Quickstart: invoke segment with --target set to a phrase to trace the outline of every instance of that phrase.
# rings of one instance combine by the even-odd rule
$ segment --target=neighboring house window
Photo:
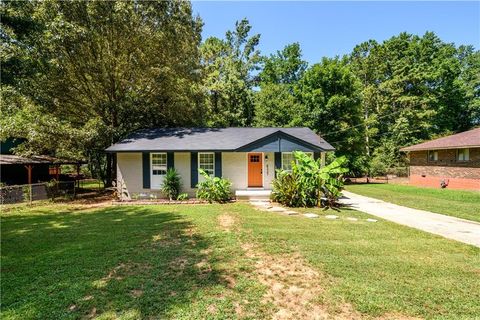
[[[431,161],[438,161],[438,151],[429,151],[428,154],[428,160]]]
[[[457,152],[457,161],[469,161],[469,149],[458,149]]]
[[[152,176],[151,181],[151,188],[154,189],[159,189],[161,186],[163,182],[164,176],[166,175],[167,169],[167,154],[165,153],[151,153],[151,172]]]
[[[203,170],[208,174],[211,176],[214,176],[215,168],[214,169],[215,164],[214,159],[214,153],[199,153],[198,155],[199,159],[198,164],[198,168]]]
[[[282,169],[286,171],[291,171],[292,169],[292,162],[295,161],[294,157],[292,152],[283,152],[282,155]],[[306,154],[313,158],[313,152],[305,152],[305,154]]]

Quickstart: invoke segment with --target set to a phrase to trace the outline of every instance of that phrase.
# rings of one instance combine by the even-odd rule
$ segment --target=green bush
[[[299,180],[296,174],[292,172],[291,173],[283,170],[277,170],[277,178],[273,182],[272,199],[277,202],[281,203],[290,207],[296,207],[303,206],[302,202],[303,200],[301,194],[301,188]]]
[[[181,186],[180,176],[179,175],[175,168],[169,168],[167,171],[163,181],[162,187],[161,191],[171,200],[176,200],[180,192]]]
[[[210,203],[215,202],[223,203],[229,201],[232,195],[230,189],[232,184],[229,180],[222,178],[209,176],[206,172],[201,169],[199,171],[201,175],[206,179],[196,185],[198,189],[196,194],[197,198],[205,200]]]
[[[317,205],[322,205],[327,208],[331,208],[335,206],[341,190],[343,186],[342,178],[343,174],[349,171],[344,165],[346,161],[345,157],[338,158],[325,167],[321,167],[320,160],[316,161],[309,156],[302,152],[294,152],[294,157],[296,161],[292,161],[292,170],[289,172],[282,170],[277,170],[277,177],[273,180],[272,200],[291,207],[309,207]]]
[[[370,176],[374,177],[377,176],[384,176],[387,172],[387,167],[385,162],[379,157],[374,157],[370,163]]]
[[[394,175],[395,175],[398,177],[408,177],[408,167],[394,167],[387,170],[387,174]]]
[[[189,195],[186,193],[182,193],[178,195],[177,200],[182,201],[187,200],[189,199]]]

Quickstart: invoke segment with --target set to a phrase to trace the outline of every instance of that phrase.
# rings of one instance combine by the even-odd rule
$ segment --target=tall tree
[[[302,59],[302,52],[299,43],[294,43],[287,45],[281,50],[276,52],[276,53],[262,59],[263,64],[263,68],[259,75],[260,85],[265,84],[285,84],[292,85],[296,84],[303,74],[307,67],[307,62]]]
[[[302,55],[299,43],[294,43],[286,46],[283,50],[262,59],[263,64],[263,68],[258,77],[260,90],[255,93],[255,122],[257,126],[290,126],[295,125],[301,122],[300,113],[300,107],[294,93],[294,89],[307,67],[307,63],[302,59]]]
[[[248,20],[244,19],[235,23],[235,30],[227,32],[224,40],[212,36],[206,40],[201,48],[204,71],[204,89],[207,95],[208,125],[213,126],[250,126],[253,121],[254,113],[253,88],[256,82],[253,72],[259,68],[260,55],[256,47],[261,36],[257,34],[249,37],[251,26]]]
[[[372,145],[373,139],[378,132],[377,124],[378,126],[377,116],[379,108],[379,95],[378,82],[375,81],[380,73],[378,57],[375,53],[379,49],[379,45],[375,40],[370,40],[355,47],[350,57],[350,63],[352,70],[358,78],[361,84],[361,91],[360,95],[363,114],[365,155],[367,163],[370,161],[372,153]]]
[[[347,60],[338,58],[331,59],[323,58],[321,62],[312,66],[305,72],[296,89],[296,93],[303,109],[301,125],[311,127],[335,146],[337,155],[346,155],[349,160],[352,172],[361,173],[363,166],[364,142],[363,138],[362,113],[360,101],[360,83],[351,70]]]
[[[0,61],[2,68],[2,74],[0,78],[2,86],[19,86],[25,78],[31,77],[34,72],[34,62],[29,54],[32,41],[41,29],[41,25],[33,18],[34,8],[34,4],[30,2],[12,1],[7,0],[0,3],[0,36],[1,42]]]
[[[69,2],[51,0],[33,3],[36,22],[43,26],[43,30],[32,42],[30,55],[37,63],[35,76],[22,89],[40,109],[42,113],[50,115],[60,123],[67,123],[69,127],[84,132],[81,142],[70,139],[57,140],[58,144],[75,146],[80,143],[82,147],[77,151],[93,162],[99,162],[98,166],[107,165],[107,173],[111,172],[113,161],[103,161],[103,150],[130,132],[142,127],[184,125],[193,124],[201,120],[200,64],[199,47],[202,21],[193,17],[190,3],[181,1],[79,1]],[[51,151],[61,156],[60,148]],[[32,146],[36,145],[31,136],[29,142]]]
[[[459,81],[464,93],[465,103],[463,110],[470,122],[470,126],[476,125],[480,125],[480,50],[475,51],[473,46],[460,46],[458,49],[458,58],[460,62],[461,69],[458,81]]]
[[[475,85],[474,56],[472,48],[463,50],[463,54],[452,44],[444,43],[434,33],[428,32],[421,37],[414,35],[402,33],[379,44],[373,41],[363,43],[356,47],[350,57],[352,69],[362,83],[362,108],[364,112],[364,122],[366,129],[367,156],[376,155],[372,162],[386,167],[402,165],[403,160],[398,150],[402,146],[428,139],[440,134],[468,130],[475,123]]]

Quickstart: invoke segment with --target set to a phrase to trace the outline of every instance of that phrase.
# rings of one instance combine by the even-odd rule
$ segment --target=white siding
[[[241,152],[227,152],[222,154],[222,176],[232,181],[233,186],[231,187],[235,190],[248,188],[248,172],[247,153]],[[268,152],[263,154],[263,186],[266,190],[271,188],[271,183],[275,176],[274,157],[274,152]],[[268,156],[268,160],[264,158]]]
[[[142,153],[117,153],[117,184],[119,191],[118,191],[122,198],[123,199],[131,199],[133,195],[137,193],[150,192],[150,189],[143,189]],[[158,191],[154,191],[155,195],[160,193]]]
[[[182,187],[181,192],[187,192],[191,197],[195,196],[195,190],[191,188],[191,172],[190,168],[191,160],[189,152],[183,152],[179,153],[175,152],[174,155],[174,165],[181,178]]]
[[[263,169],[264,175],[264,188],[267,189],[271,189],[271,184],[275,176],[274,152],[267,152],[265,153],[264,154],[264,171]],[[265,159],[266,156],[269,159]]]
[[[117,177],[119,194],[123,194],[123,199],[131,199],[134,194],[144,193],[157,195],[157,197],[164,197],[159,190],[143,189],[142,153],[117,153]],[[232,181],[232,190],[246,189],[248,181],[247,167],[247,153],[241,152],[228,152],[222,154],[222,176]],[[195,196],[195,189],[191,188],[190,152],[176,152],[174,155],[174,165],[181,178],[182,186],[182,192],[187,192],[191,197]],[[264,189],[271,189],[271,183],[275,176],[274,159],[274,152],[263,153],[263,169]]]
[[[133,195],[141,193],[154,194],[159,198],[163,198],[165,197],[159,190],[147,189],[143,189],[143,180],[142,157],[142,153],[117,153],[117,177],[119,194],[122,195],[122,199],[131,199]],[[174,153],[174,165],[181,177],[182,185],[182,192],[187,192],[191,196],[195,196],[195,191],[190,188],[190,153]]]
[[[232,190],[243,189],[247,188],[247,162],[246,153],[224,152],[226,153],[222,153],[222,177],[229,179],[232,183]]]

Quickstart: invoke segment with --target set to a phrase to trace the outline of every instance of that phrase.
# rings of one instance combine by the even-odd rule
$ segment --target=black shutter
[[[314,159],[315,161],[319,159],[320,157],[320,152],[315,152],[313,153]]]
[[[174,152],[167,152],[167,169],[173,168],[175,167],[174,164]]]
[[[196,152],[192,152],[190,153],[191,159],[191,188],[195,188],[198,182],[198,153]]]
[[[142,155],[142,161],[143,181],[143,188],[146,189],[150,189],[150,153],[146,152],[143,152]]]
[[[275,169],[276,169],[280,169],[282,164],[281,163],[281,152],[276,152],[274,153],[274,157]],[[275,171],[275,176],[276,174],[276,170]]]
[[[221,177],[222,175],[222,153],[220,152],[215,152],[215,177]]]

